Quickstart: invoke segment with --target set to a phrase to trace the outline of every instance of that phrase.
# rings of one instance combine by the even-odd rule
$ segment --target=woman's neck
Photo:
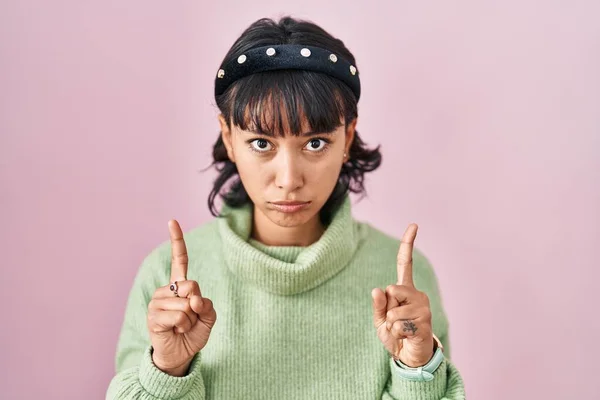
[[[305,224],[299,226],[289,227],[283,227],[276,224],[260,211],[254,208],[253,216],[251,238],[269,246],[298,246],[305,247],[310,245],[319,240],[325,230],[325,228],[321,222],[318,214]]]

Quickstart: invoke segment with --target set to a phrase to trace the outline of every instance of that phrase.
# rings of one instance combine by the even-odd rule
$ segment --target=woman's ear
[[[235,163],[235,159],[233,149],[232,143],[231,130],[223,114],[218,114],[218,118],[221,130],[222,139],[224,144],[226,148],[227,154],[231,162]]]

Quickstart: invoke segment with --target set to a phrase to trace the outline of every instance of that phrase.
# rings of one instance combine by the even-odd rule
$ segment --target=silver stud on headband
[[[309,57],[311,55],[311,51],[307,48],[303,48],[301,51],[301,55],[305,57]]]
[[[329,59],[331,62],[336,63],[337,61],[338,60],[336,55],[334,54],[330,54]]]
[[[225,72],[223,69],[219,69],[218,72],[217,76],[221,79],[224,78]]]
[[[352,75],[356,75],[357,70],[352,64],[350,67],[350,71]]]
[[[266,54],[269,56],[274,56],[276,54],[276,50],[273,48],[269,48],[266,50]]]
[[[246,60],[247,59],[246,55],[243,55],[243,54],[239,56],[237,60],[239,64],[243,64]]]

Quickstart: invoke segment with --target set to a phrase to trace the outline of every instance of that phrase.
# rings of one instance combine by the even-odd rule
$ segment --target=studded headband
[[[358,100],[360,96],[360,82],[357,68],[341,57],[317,46],[289,45],[274,45],[255,48],[248,51],[221,67],[218,71],[215,81],[215,95],[222,95],[231,84],[242,78],[255,73],[267,71],[292,69],[313,71],[323,73],[343,81],[353,92]]]

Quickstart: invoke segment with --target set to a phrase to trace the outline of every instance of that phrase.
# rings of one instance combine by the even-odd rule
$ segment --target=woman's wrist
[[[154,353],[152,355],[152,360],[154,364],[158,369],[167,374],[176,377],[182,377],[188,374],[189,367],[191,363],[193,358],[189,360],[180,366],[173,368],[162,367],[159,360],[158,363]]]
[[[172,376],[177,377],[182,377],[187,375],[188,373],[189,367],[191,363],[191,359],[190,361],[186,363],[180,367],[172,370],[170,370],[162,371]]]

